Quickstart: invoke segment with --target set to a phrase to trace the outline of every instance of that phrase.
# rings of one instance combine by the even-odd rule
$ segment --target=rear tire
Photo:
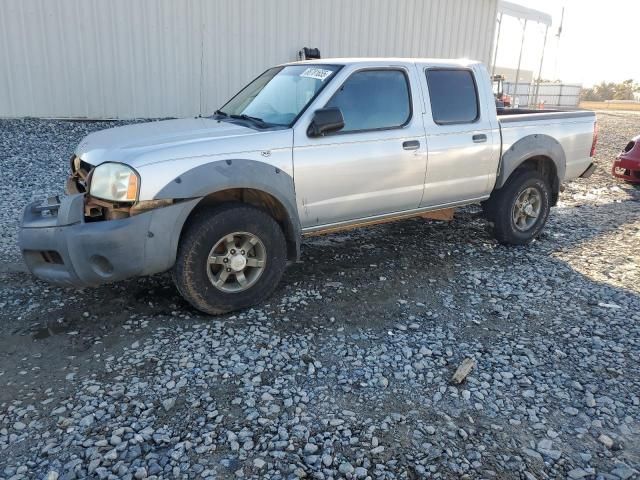
[[[515,171],[502,188],[493,192],[492,196],[483,206],[487,218],[494,223],[494,236],[501,244],[520,245],[528,244],[539,235],[546,223],[550,211],[551,199],[551,190],[547,180],[536,170],[523,169]]]
[[[286,241],[280,225],[269,215],[255,207],[246,204],[231,203],[197,213],[185,228],[179,243],[176,262],[173,271],[174,282],[181,295],[198,310],[211,315],[217,315],[253,306],[267,299],[278,285],[286,265]]]

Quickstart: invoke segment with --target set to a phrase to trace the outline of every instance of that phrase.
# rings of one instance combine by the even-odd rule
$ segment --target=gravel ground
[[[24,270],[15,243],[20,210],[31,197],[60,192],[73,148],[84,135],[114,123],[14,120],[0,121],[1,212],[0,282],[0,478],[86,478],[406,478],[637,478],[640,467],[640,191],[609,177],[610,161],[630,137],[640,132],[640,115],[600,113],[599,171],[591,178],[568,184],[542,238],[526,248],[498,246],[475,208],[463,209],[452,223],[411,220],[307,240],[303,246],[303,262],[291,267],[269,304],[239,314],[210,318],[198,314],[181,300],[167,274],[81,291],[55,288],[35,280]],[[462,385],[450,384],[452,374],[465,357],[477,363]]]

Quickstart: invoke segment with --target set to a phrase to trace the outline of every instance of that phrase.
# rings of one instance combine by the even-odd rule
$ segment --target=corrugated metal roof
[[[251,0],[113,0],[107,2],[96,0],[3,0],[0,18],[0,116],[74,117],[79,118],[121,118],[205,115],[211,113],[248,81],[272,65],[295,60],[297,52],[303,46],[319,47],[323,57],[368,56],[441,57],[466,57],[488,62],[494,33],[497,0]]]

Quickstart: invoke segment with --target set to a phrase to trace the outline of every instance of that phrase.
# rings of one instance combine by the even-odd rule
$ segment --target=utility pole
[[[558,61],[560,49],[560,40],[563,28],[563,23],[565,6],[562,7],[561,18],[560,22],[556,36],[556,55],[554,69],[554,77],[558,79]]]
[[[503,12],[500,12],[500,14],[498,20],[498,26],[496,38],[495,43],[494,55],[492,65],[492,79],[495,74],[495,70],[498,50],[500,35],[501,27],[503,16]]]
[[[545,29],[545,33],[544,37],[542,53],[539,66],[538,77],[536,81],[536,85],[534,97],[534,105],[538,104],[539,89],[541,78],[541,73],[543,64],[546,45],[547,37],[549,26],[547,25]]]
[[[519,55],[518,64],[516,72],[515,82],[514,89],[514,97],[515,95],[514,102],[520,103],[517,100],[518,91],[517,93],[519,78],[519,76],[521,65],[522,56],[525,38],[526,29],[527,23],[527,18],[524,21],[522,32],[520,51]]]

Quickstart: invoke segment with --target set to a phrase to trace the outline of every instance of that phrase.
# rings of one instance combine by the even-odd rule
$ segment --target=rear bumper
[[[58,201],[57,197],[48,199],[46,203],[36,202],[25,207],[19,235],[19,245],[27,267],[38,278],[58,285],[79,287],[94,286],[136,276],[161,272],[171,268],[175,262],[178,241],[183,224],[198,199],[178,203],[123,219],[106,221],[84,222],[84,194],[77,194],[64,197]]]
[[[640,160],[628,159],[618,157],[614,160],[612,168],[612,175],[623,180],[634,183],[640,183]]]

